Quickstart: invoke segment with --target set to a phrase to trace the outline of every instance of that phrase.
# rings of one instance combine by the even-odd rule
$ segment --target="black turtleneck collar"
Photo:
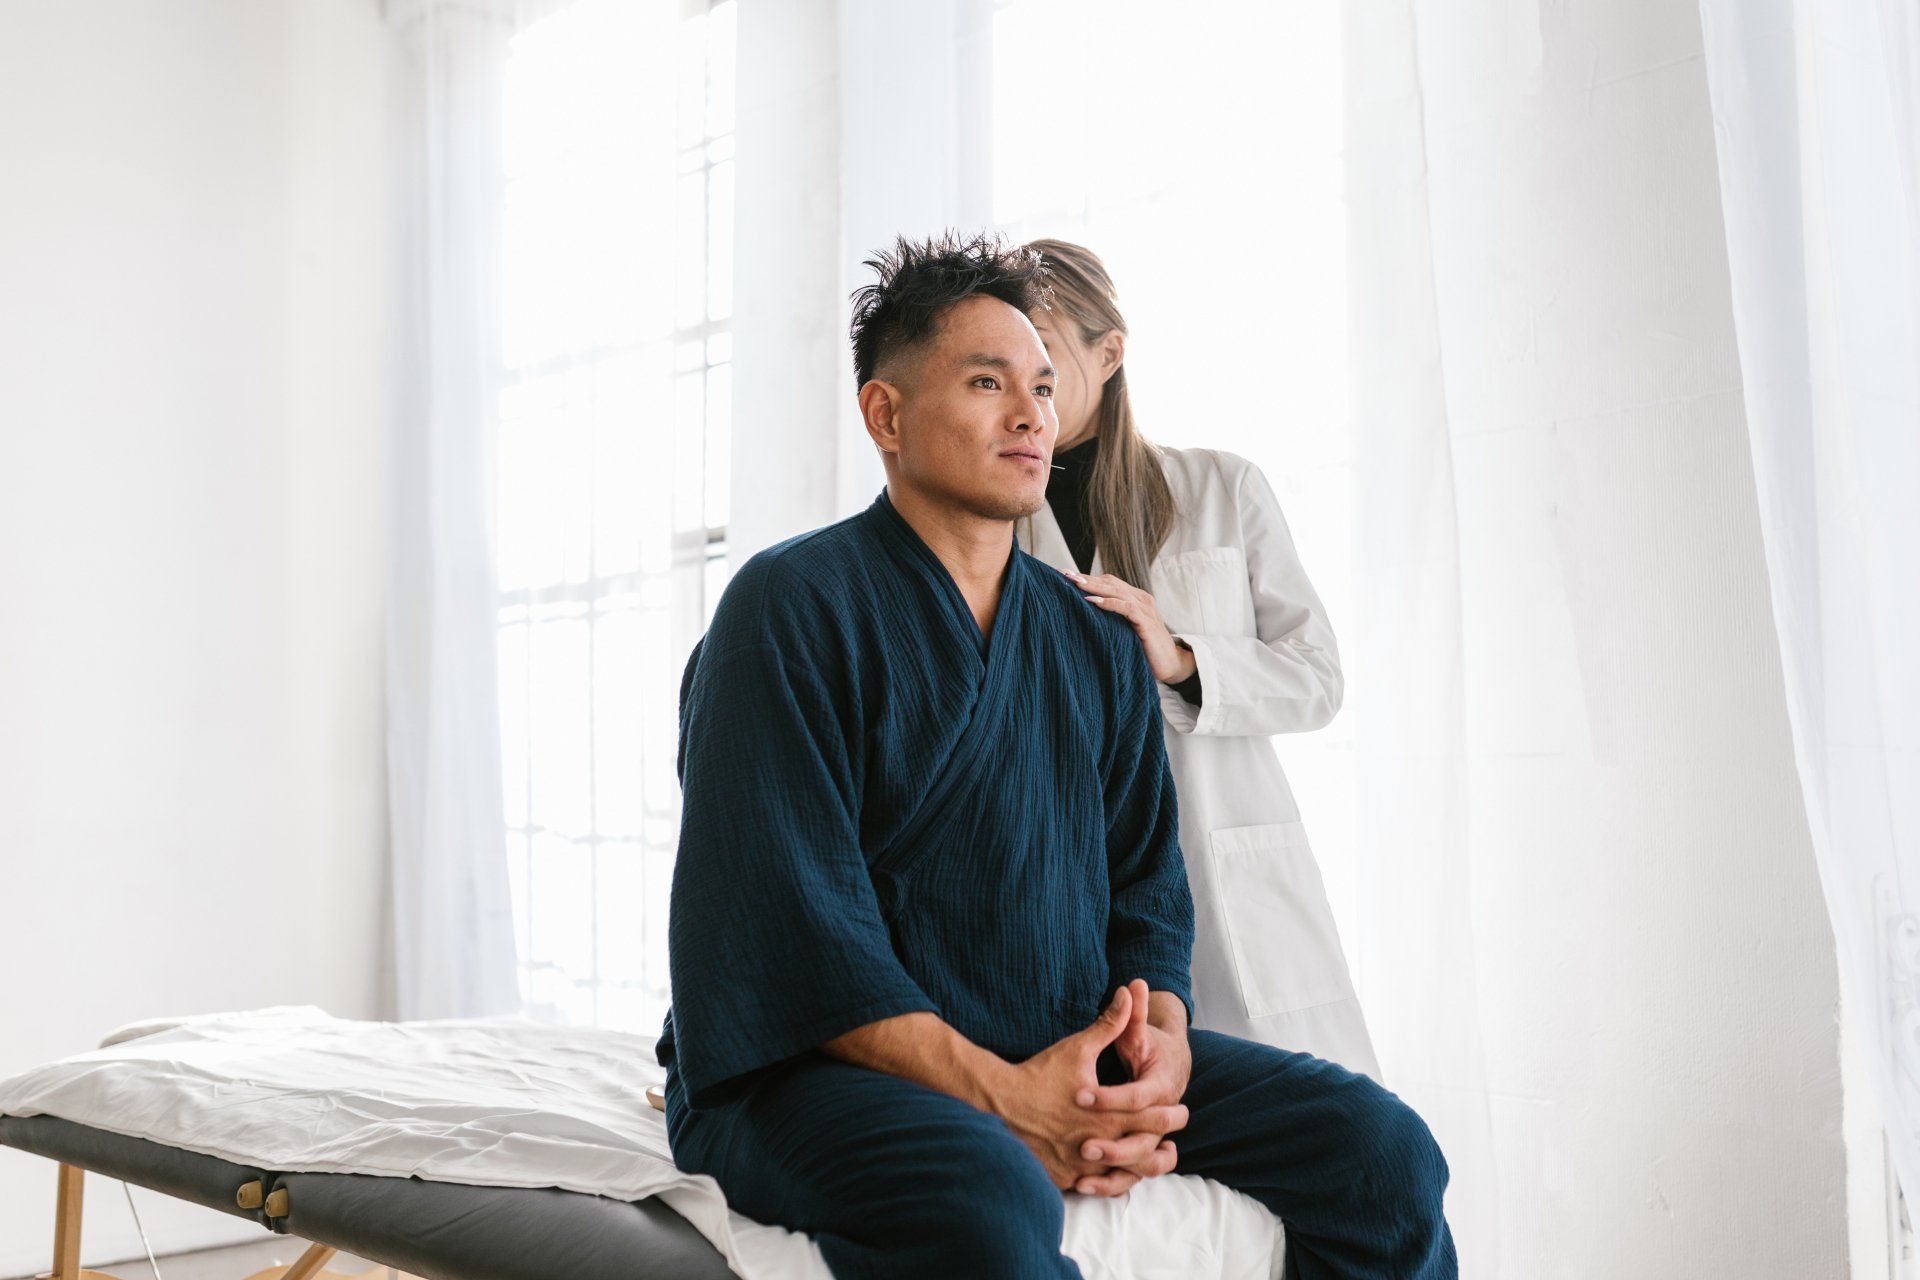
[[[1086,496],[1093,466],[1098,454],[1099,438],[1096,434],[1054,453],[1052,461],[1056,469],[1050,472],[1046,496],[1048,504],[1061,530],[1077,568],[1083,573],[1090,571],[1095,544],[1092,528],[1086,512]]]
[[[1094,436],[1055,453],[1052,461],[1059,469],[1051,471],[1047,491],[1047,501],[1064,536],[1075,564],[1082,573],[1089,573],[1096,543],[1087,516],[1087,492],[1094,463],[1098,455],[1099,438]],[[1186,680],[1171,686],[1185,701],[1194,706],[1201,705],[1203,695],[1200,673],[1197,668]]]

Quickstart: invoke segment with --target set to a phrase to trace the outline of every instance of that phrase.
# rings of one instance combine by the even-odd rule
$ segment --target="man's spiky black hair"
[[[862,264],[878,273],[879,280],[853,291],[851,332],[857,388],[873,378],[879,365],[894,352],[932,336],[940,312],[975,293],[996,297],[1025,313],[1048,305],[1047,268],[1041,255],[1022,246],[1010,245],[993,232],[965,236],[949,231],[920,243],[899,236],[893,249],[880,252]]]

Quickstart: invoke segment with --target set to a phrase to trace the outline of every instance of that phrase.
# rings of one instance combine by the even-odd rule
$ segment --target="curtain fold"
[[[1498,1280],[1500,1187],[1494,1160],[1474,937],[1468,820],[1462,600],[1457,501],[1438,309],[1416,24],[1412,4],[1345,6],[1353,557],[1355,625],[1348,630],[1348,714],[1354,718],[1359,795],[1355,841],[1361,888],[1358,977],[1389,1086],[1425,1117],[1450,1163],[1447,1211],[1465,1274]]]
[[[500,346],[502,163],[502,73],[516,12],[511,0],[398,0],[386,9],[396,37],[397,269],[400,343],[389,436],[387,701],[393,1014],[403,1020],[519,1012],[517,960],[504,838],[496,650],[497,604],[493,517]]]
[[[1901,161],[1860,149],[1891,132],[1892,105],[1823,139],[1820,166],[1874,164],[1884,189],[1857,188],[1764,291],[1730,298],[1725,263],[1748,249],[1724,220],[1709,87],[1694,13],[1656,4],[1452,5],[1433,0],[1368,0],[1346,6],[1354,620],[1342,633],[1357,757],[1358,979],[1387,1083],[1428,1118],[1453,1171],[1447,1200],[1465,1274],[1821,1274],[1845,1246],[1834,964],[1795,778],[1795,729],[1845,730],[1844,750],[1868,743],[1869,718],[1914,676],[1913,591],[1898,595],[1900,536],[1833,540],[1825,528],[1782,523],[1780,505],[1819,501],[1830,478],[1871,458],[1875,474],[1825,513],[1838,520],[1910,520],[1920,485],[1892,440],[1786,438],[1770,458],[1761,385],[1792,387],[1792,333],[1753,347],[1752,324],[1810,312],[1816,412],[1822,359],[1849,370],[1825,397],[1853,422],[1920,423],[1908,392],[1880,378],[1913,332],[1891,305],[1822,338],[1848,291],[1910,270],[1894,234],[1861,211],[1900,208]],[[1766,623],[1769,552],[1776,570],[1811,556],[1805,599],[1774,603],[1827,674],[1790,723]],[[1738,89],[1767,100],[1740,126],[1757,165],[1792,135],[1763,113],[1807,78],[1769,44]],[[1892,822],[1920,787],[1867,793],[1866,773],[1899,764],[1891,751],[1848,759],[1848,790],[1818,823],[1866,803]],[[1844,62],[1878,38],[1821,30],[1817,57]],[[1828,257],[1846,286],[1830,297],[1802,263]],[[1883,965],[1897,1010],[1917,1008],[1911,979]],[[1764,542],[1748,467],[1758,457],[1768,529]],[[1854,617],[1832,611],[1867,581],[1878,582]],[[1783,235],[1773,226],[1752,253],[1771,262]],[[1872,514],[1895,491],[1910,510]],[[1741,406],[1756,405],[1752,446]]]
[[[1920,83],[1920,9],[1897,0],[1702,0],[1701,12],[1744,393],[1772,603],[1798,773],[1837,950],[1844,1005],[1865,1051],[1894,1165],[1909,1198],[1920,1194]]]

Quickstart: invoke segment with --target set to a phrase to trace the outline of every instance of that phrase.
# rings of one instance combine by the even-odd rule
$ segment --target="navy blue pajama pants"
[[[1000,1119],[941,1092],[813,1050],[766,1074],[749,1091],[719,1106],[689,1111],[676,1074],[670,1077],[666,1111],[671,1148],[680,1169],[714,1176],[735,1211],[812,1235],[837,1280],[872,1277],[1078,1278],[1079,1267],[1061,1253],[1065,1193],[1053,1186],[1038,1159]],[[1217,1033],[1192,1029],[1188,1126],[1174,1133],[1179,1172],[1210,1177],[1257,1198],[1282,1220],[1287,1233],[1287,1280],[1454,1280],[1458,1271],[1454,1245],[1441,1210],[1448,1166],[1423,1120],[1396,1096],[1370,1079],[1324,1060]],[[1111,1048],[1099,1064],[1103,1083],[1127,1078]]]

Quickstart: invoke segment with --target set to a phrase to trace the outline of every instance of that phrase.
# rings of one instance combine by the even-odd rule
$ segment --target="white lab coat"
[[[1298,557],[1276,497],[1258,467],[1234,454],[1208,449],[1164,449],[1163,466],[1179,515],[1150,570],[1151,589],[1166,627],[1191,645],[1203,687],[1198,709],[1165,684],[1160,689],[1169,763],[1177,789],[1181,837],[1195,902],[1196,932],[1192,969],[1195,1026],[1314,1054],[1379,1079],[1380,1074],[1312,849],[1269,735],[1318,729],[1336,714],[1344,693],[1335,637]],[[1028,551],[1057,570],[1077,568],[1051,509],[1043,505],[1023,532]],[[1104,572],[1096,551],[1091,571]]]

